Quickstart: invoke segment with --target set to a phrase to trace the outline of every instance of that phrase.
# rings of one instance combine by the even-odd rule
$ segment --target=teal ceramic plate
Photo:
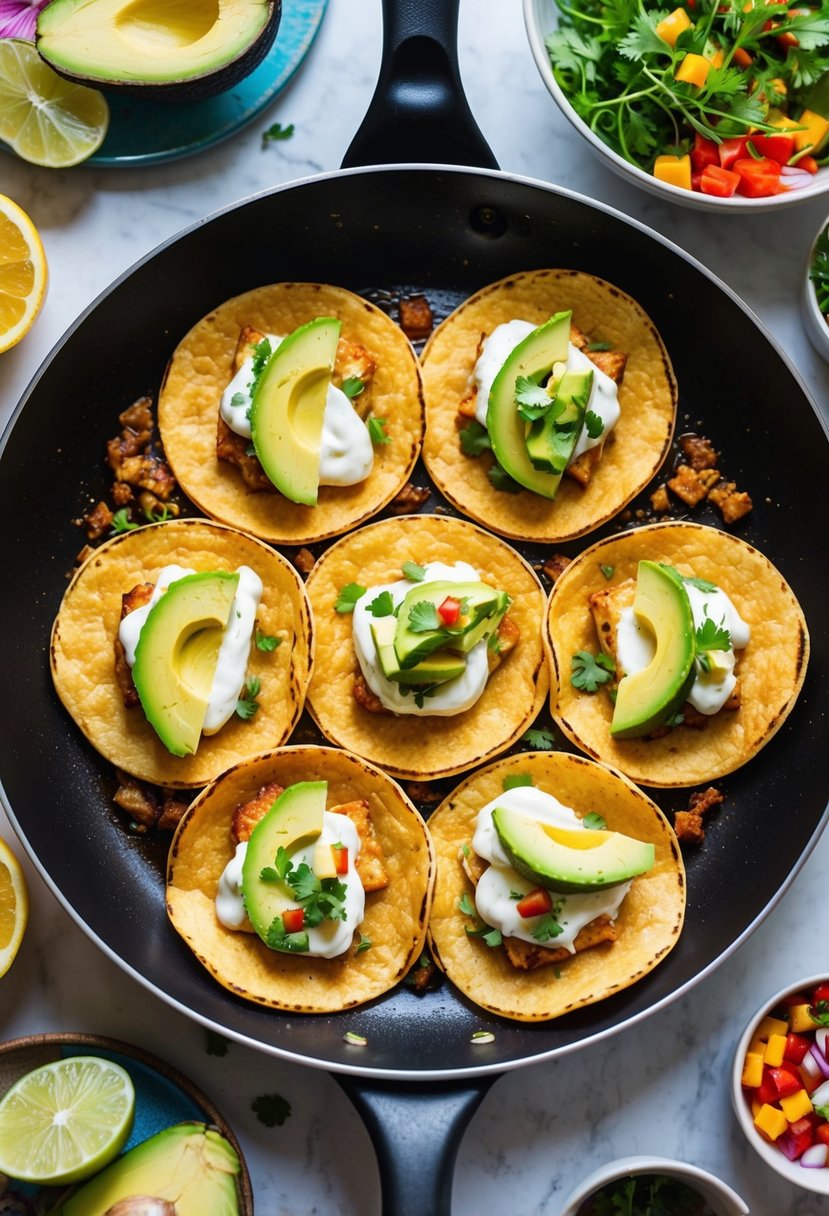
[[[253,1201],[250,1179],[239,1142],[221,1114],[204,1094],[182,1074],[160,1059],[120,1041],[89,1034],[47,1033],[11,1040],[0,1044],[0,1097],[24,1074],[47,1063],[70,1056],[93,1055],[114,1061],[128,1072],[136,1089],[134,1125],[124,1149],[128,1149],[178,1122],[196,1121],[215,1126],[233,1146],[239,1157],[241,1166],[239,1186],[241,1216],[253,1216]],[[9,1190],[32,1199],[38,1188],[10,1182]],[[16,1213],[15,1207],[3,1207],[4,1201],[9,1202],[9,1194],[2,1191],[3,1179],[0,1175],[0,1212]]]
[[[100,149],[86,161],[86,165],[127,167],[160,163],[185,157],[205,150],[227,138],[252,121],[288,83],[305,57],[317,32],[328,0],[284,0],[279,29],[272,49],[260,66],[233,89],[212,98],[196,102],[167,104],[111,93],[107,94],[111,116],[107,135]]]

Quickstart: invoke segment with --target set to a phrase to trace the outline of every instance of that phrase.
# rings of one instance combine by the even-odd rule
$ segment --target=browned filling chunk
[[[132,708],[140,703],[133,679],[131,668],[127,662],[124,647],[117,633],[113,642],[114,649],[115,676],[125,707]],[[122,596],[121,621],[133,611],[148,604],[152,596],[156,584],[148,582],[139,584]]]

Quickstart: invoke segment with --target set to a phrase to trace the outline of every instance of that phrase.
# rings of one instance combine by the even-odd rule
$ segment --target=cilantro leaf
[[[589,352],[604,352],[612,349],[612,345],[610,342],[602,341],[598,341],[589,343],[586,349]]]
[[[375,618],[393,615],[394,611],[394,603],[390,591],[386,590],[379,593],[368,605],[367,611]]]
[[[590,812],[582,818],[582,823],[585,828],[592,830],[606,830],[607,824],[602,816],[595,812]]]
[[[823,1027],[829,1027],[829,1001],[823,1000],[809,1007],[808,1011],[810,1016],[814,1022]]]
[[[269,1127],[282,1126],[291,1115],[292,1111],[290,1102],[280,1095],[275,1093],[261,1095],[255,1098],[251,1106],[259,1121]]]
[[[476,910],[468,892],[464,890],[458,902],[458,910],[464,915],[473,917],[476,916]]]
[[[544,729],[528,729],[520,740],[533,750],[545,751],[553,749],[555,744],[555,738],[552,732]]]
[[[370,415],[367,421],[367,427],[370,440],[374,446],[379,446],[390,444],[392,440],[385,430],[387,419]]]
[[[268,653],[275,651],[281,644],[283,639],[273,635],[267,635],[257,628],[255,635],[255,643],[258,650]]]
[[[256,386],[273,351],[269,338],[265,337],[253,346],[253,357],[251,370],[252,376],[251,380],[248,385],[248,390],[252,398],[255,391]]]
[[[135,529],[140,526],[136,523],[132,522],[129,516],[129,510],[126,506],[113,513],[110,531],[114,534],[124,533]]]
[[[275,122],[263,132],[262,138],[264,147],[271,142],[284,141],[291,138],[294,135],[295,129],[293,122],[284,126],[279,122]]]
[[[600,565],[600,570],[603,576],[608,580],[612,578],[615,572],[615,567],[611,565],[606,565],[602,564],[604,565]]]
[[[543,916],[536,926],[532,933],[532,937],[539,942],[543,942],[551,940],[563,933],[563,928],[556,918],[557,908]]]
[[[705,651],[718,650],[727,651],[731,649],[731,640],[729,631],[724,626],[724,617],[718,627],[712,618],[706,617],[702,625],[696,629],[696,645],[698,651]]]
[[[401,568],[404,577],[410,581],[418,582],[424,580],[426,576],[426,570],[423,566],[411,561],[407,561],[402,564]]]
[[[504,777],[502,781],[502,787],[505,792],[515,788],[534,786],[534,782],[530,773],[518,773],[510,775]]]
[[[247,398],[245,394],[241,392],[235,392],[231,398],[230,405],[233,407],[240,408],[247,404]]]
[[[604,422],[599,414],[591,410],[587,410],[584,417],[584,426],[589,438],[594,439],[598,438],[603,432],[605,428]]]
[[[474,457],[491,450],[491,442],[487,429],[477,422],[473,420],[459,431],[459,439],[462,452],[467,456]]]
[[[371,949],[373,944],[372,941],[361,933],[360,936],[359,941],[355,949],[355,955],[361,954]]]
[[[207,1029],[206,1032],[206,1050],[207,1054],[219,1057],[223,1057],[227,1054],[230,1044],[226,1038],[217,1032]]]
[[[502,936],[501,931],[485,924],[475,929],[466,926],[466,932],[469,937],[480,937],[490,949],[502,945]]]
[[[260,708],[258,698],[262,684],[258,677],[251,677],[244,686],[242,694],[237,700],[235,712],[241,719],[246,720],[253,718]]]
[[[702,578],[683,577],[685,582],[704,593],[712,593],[718,590],[717,585]]]
[[[546,388],[541,386],[531,377],[523,376],[518,376],[515,385],[515,400],[518,406],[518,414],[527,421],[533,421],[547,414],[553,405],[553,400],[549,395]]]
[[[602,652],[594,655],[587,651],[580,651],[572,656],[571,662],[572,668],[571,683],[577,690],[593,693],[602,685],[609,681],[615,670],[615,664],[613,659]]]
[[[435,606],[431,601],[424,600],[414,603],[409,611],[408,628],[415,633],[420,633],[440,629],[442,624]]]
[[[351,400],[360,395],[365,389],[365,383],[361,378],[354,376],[349,376],[344,379],[341,387],[344,394]]]
[[[362,585],[355,583],[351,583],[340,589],[334,608],[336,612],[342,614],[346,614],[352,612],[357,601],[365,594],[367,589]]]
[[[488,471],[487,475],[494,488],[499,491],[514,494],[522,493],[523,487],[516,481],[496,462]]]

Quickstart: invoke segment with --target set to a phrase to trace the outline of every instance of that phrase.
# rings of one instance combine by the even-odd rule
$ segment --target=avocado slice
[[[571,311],[556,314],[532,332],[515,347],[497,374],[492,384],[487,409],[487,428],[494,454],[499,465],[520,485],[548,499],[555,498],[561,479],[560,474],[553,474],[536,468],[531,461],[525,440],[526,422],[518,412],[516,402],[516,383],[519,376],[530,377],[538,383],[551,372],[554,364],[566,362],[569,350]]]
[[[36,44],[39,53],[59,74],[81,84],[162,101],[194,101],[227,90],[254,70],[267,54],[275,38],[282,8],[275,0],[213,0],[209,3],[174,3],[168,0],[54,0],[38,16]]]
[[[262,878],[262,870],[273,870],[278,849],[282,847],[291,852],[319,837],[322,833],[328,786],[326,781],[299,782],[287,787],[253,829],[243,861],[241,887],[246,912],[254,930],[265,942],[274,920],[288,907],[296,905],[296,899],[286,883]]]
[[[237,1153],[228,1140],[213,1128],[199,1122],[184,1122],[165,1129],[129,1150],[73,1193],[57,1210],[54,1216],[102,1216],[115,1204],[131,1196],[149,1196],[174,1202],[177,1216],[238,1216],[240,1209],[238,1188],[241,1166]]]
[[[321,443],[324,411],[342,323],[335,318],[320,317],[296,329],[282,341],[268,361],[254,388],[250,413],[253,446],[267,477],[290,501],[311,506],[316,505],[319,487]]]
[[[429,655],[413,667],[406,669],[401,668],[394,645],[397,622],[393,615],[372,621],[370,627],[381,670],[386,679],[405,685],[445,683],[463,674],[466,667],[466,657],[441,650]]]
[[[152,607],[141,630],[132,671],[133,680],[146,717],[168,750],[177,757],[195,754],[200,738],[219,655],[223,633],[228,621],[239,580],[238,572],[201,572],[175,580]]]
[[[492,818],[499,840],[513,867],[517,872],[540,886],[564,893],[587,893],[615,886],[649,870],[654,864],[654,846],[613,831],[596,831],[584,828],[564,829],[530,817],[512,808],[494,807]]]
[[[567,371],[562,377],[548,412],[532,422],[525,440],[528,454],[534,467],[542,471],[562,476],[572,456],[582,432],[586,410],[593,382],[593,371]]]
[[[509,605],[509,597],[503,592],[482,582],[435,581],[418,584],[407,593],[399,608],[394,641],[394,646],[401,669],[411,669],[434,651],[443,648],[466,654],[474,643],[494,630]],[[466,603],[466,614],[456,626],[415,631],[411,627],[411,612],[416,605],[425,602],[437,609],[449,595]]]
[[[681,575],[671,567],[643,560],[638,565],[636,594],[633,607],[637,620],[650,630],[655,640],[655,653],[649,665],[640,671],[623,677],[618,685],[610,732],[612,736],[623,739],[644,736],[663,724],[677,712],[686,699],[694,680],[695,632],[690,601]]]

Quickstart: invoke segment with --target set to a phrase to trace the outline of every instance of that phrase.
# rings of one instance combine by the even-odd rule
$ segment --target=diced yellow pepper
[[[771,1034],[765,1049],[764,1056],[764,1063],[771,1067],[778,1067],[783,1061],[786,1044],[786,1038],[785,1034]]]
[[[721,66],[724,60],[724,56],[721,49],[717,48],[709,58],[709,61],[712,67],[717,68]],[[714,652],[708,652],[709,654]]]
[[[655,30],[657,34],[673,48],[679,36],[684,30],[690,28],[692,23],[685,9],[677,8],[665,18],[656,24]]]
[[[809,148],[816,149],[823,141],[829,131],[829,120],[809,110],[804,110],[798,121],[798,125],[807,129],[793,132],[793,136],[796,150],[800,151]]]
[[[711,62],[703,56],[692,53],[688,53],[682,60],[675,74],[675,79],[701,88],[704,84],[711,66]]]
[[[745,1059],[741,1081],[742,1085],[751,1088],[758,1088],[762,1082],[764,1061],[762,1054],[749,1051]]]
[[[762,1108],[763,1103],[756,1099],[752,1099],[750,1106],[752,1117],[755,1121]]]
[[[808,1003],[807,1004],[795,1005],[789,1007],[789,1027],[792,1032],[797,1033],[802,1033],[815,1030],[816,1024],[811,1016]],[[797,136],[795,135],[795,141],[797,141]]]
[[[769,111],[766,121],[768,125],[773,127],[778,130],[784,131],[799,127],[799,123],[783,114],[779,110],[773,109]]]
[[[684,189],[692,190],[691,175],[691,164],[690,155],[681,156],[667,155],[656,156],[653,173],[657,179]]]
[[[785,1036],[790,1027],[788,1022],[781,1019],[770,1016],[765,1016],[756,1030],[756,1039],[763,1043],[767,1043],[771,1035],[775,1034]]]
[[[786,1131],[788,1123],[782,1111],[768,1104],[764,1104],[754,1119],[754,1125],[771,1140],[775,1140]]]
[[[802,1089],[791,1095],[780,1099],[780,1106],[789,1123],[793,1123],[811,1112],[814,1108],[812,1103],[805,1089]]]

